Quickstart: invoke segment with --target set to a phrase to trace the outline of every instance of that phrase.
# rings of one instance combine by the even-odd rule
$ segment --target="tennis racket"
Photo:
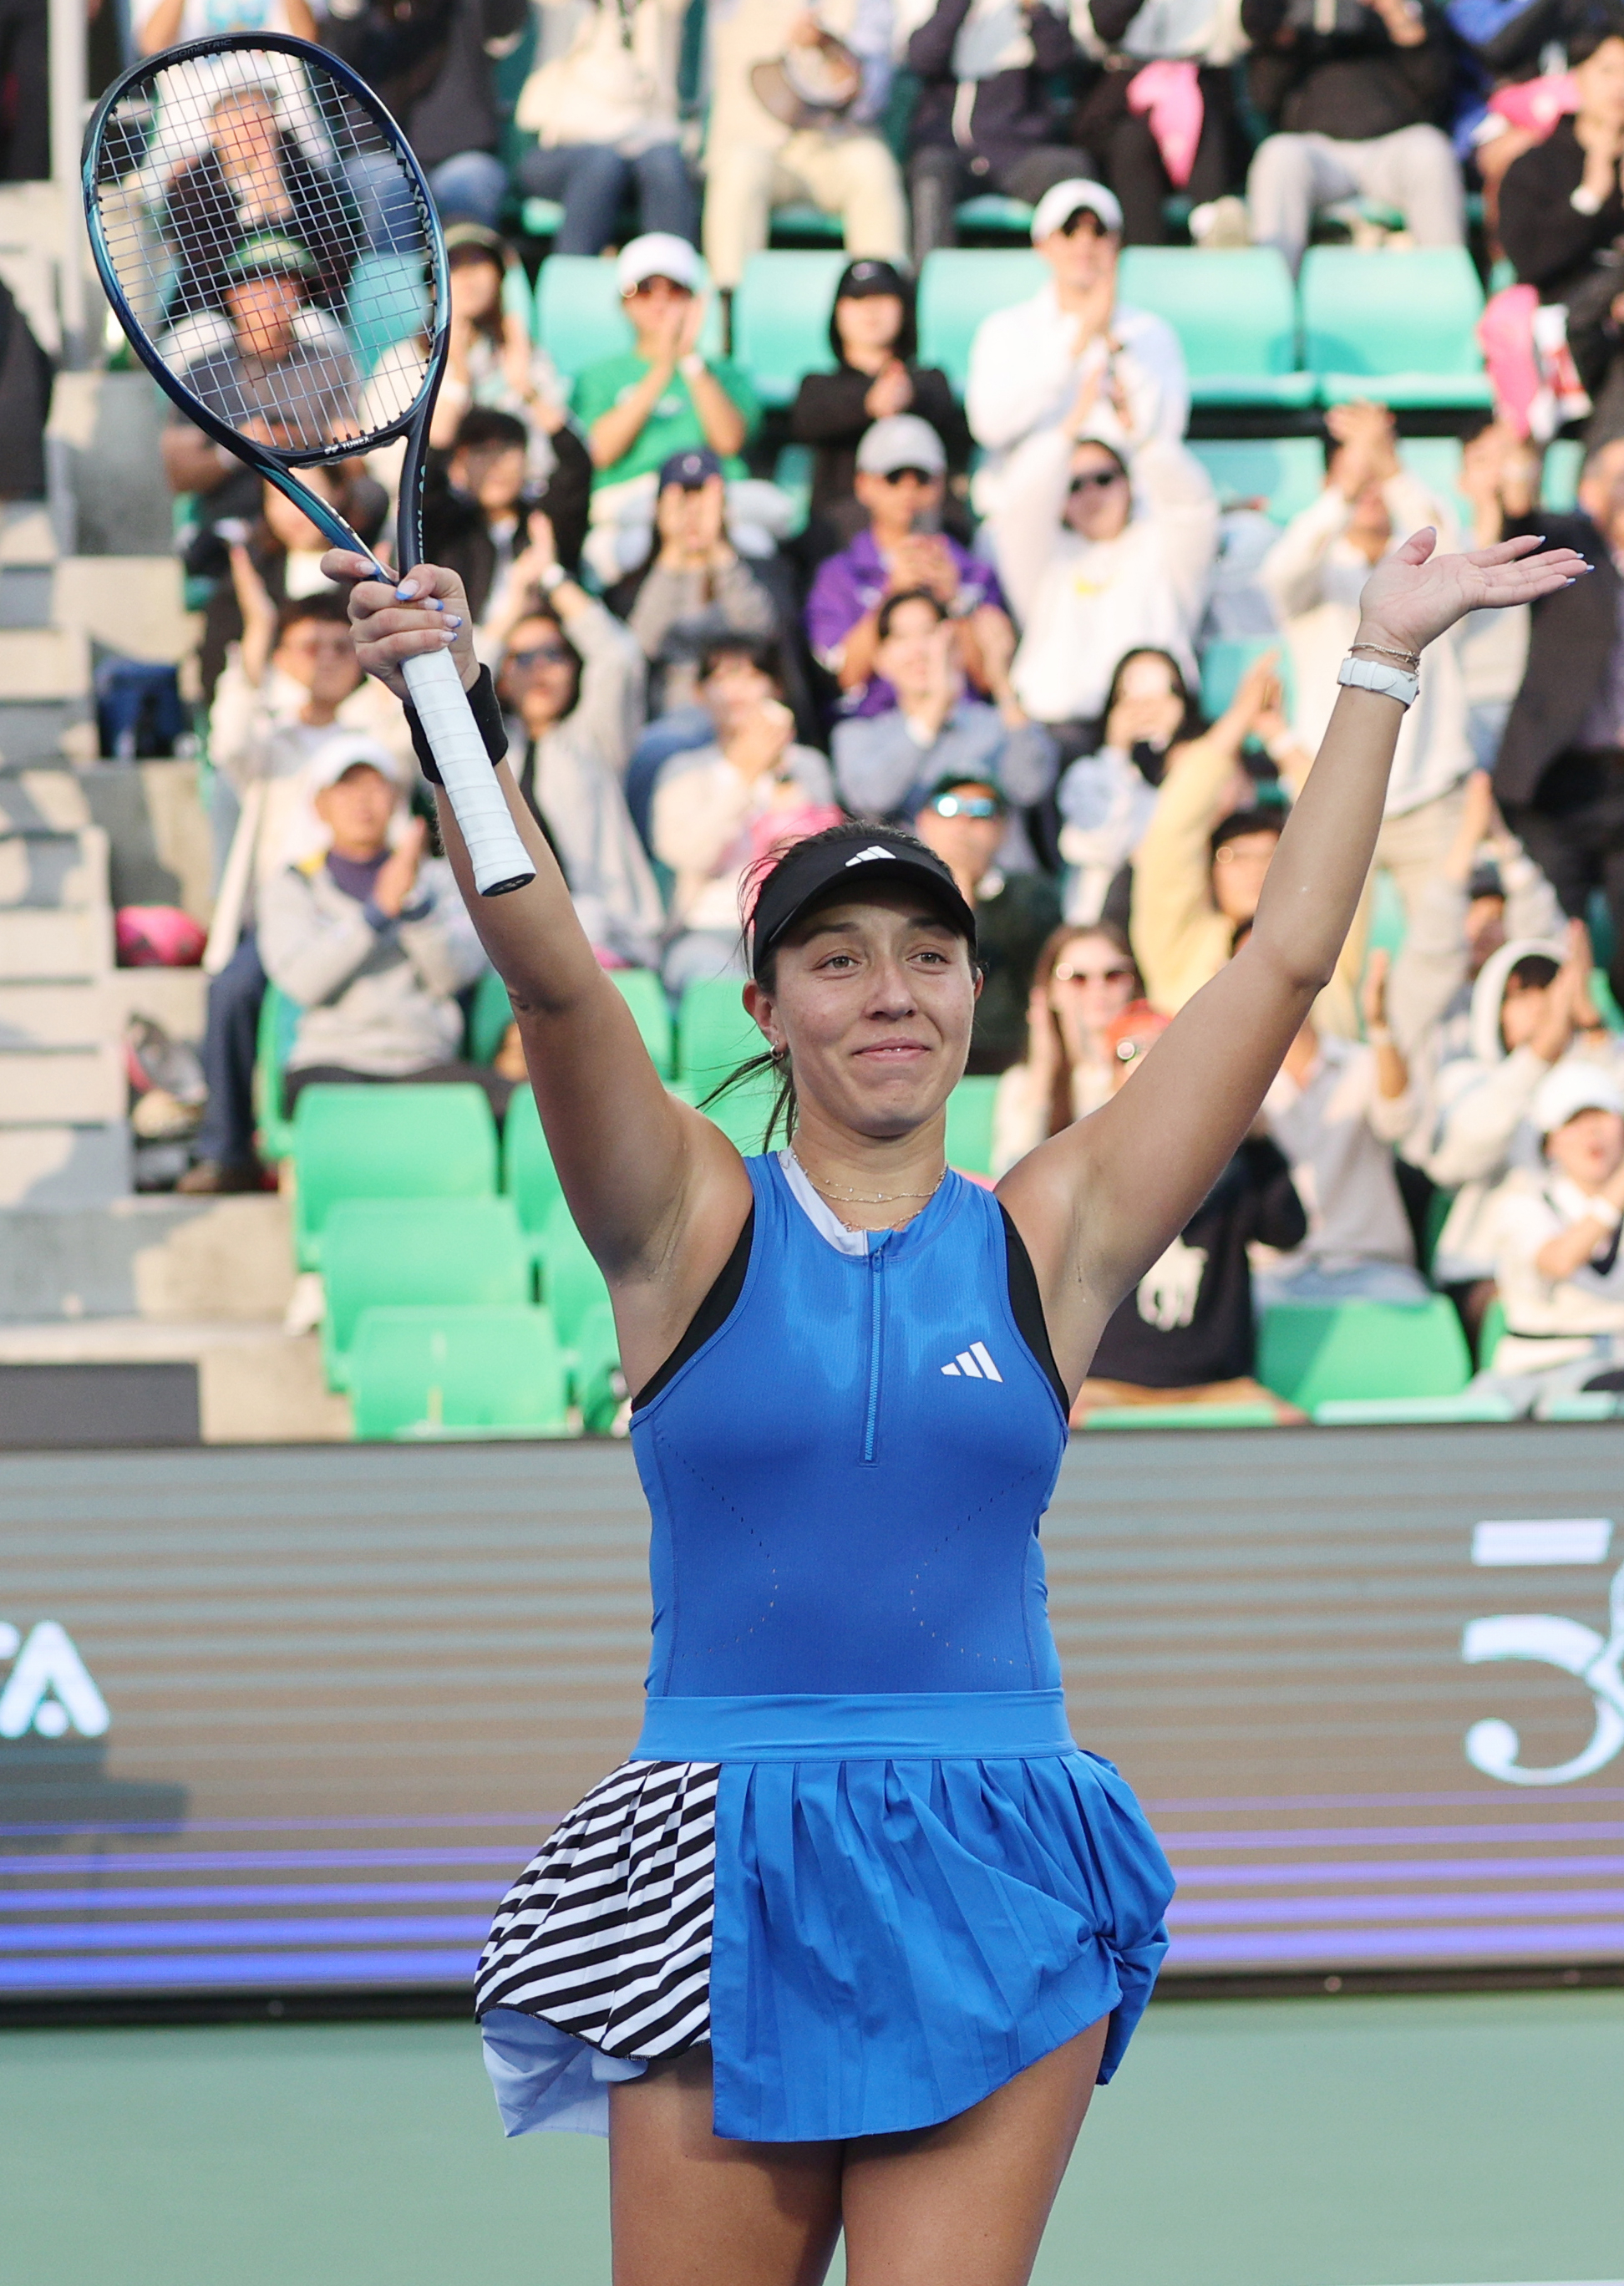
[[[400,129],[357,74],[318,47],[288,35],[257,33],[197,39],[146,59],[123,74],[99,105],[86,138],[82,183],[92,253],[111,306],[132,348],[170,399],[201,431],[278,487],[335,546],[377,560],[322,494],[294,473],[348,460],[398,437],[406,442],[399,493],[396,572],[375,567],[392,586],[422,559],[422,493],[428,426],[445,363],[449,308],[445,246],[426,180]],[[450,654],[410,658],[401,669],[485,895],[514,890],[534,879]]]

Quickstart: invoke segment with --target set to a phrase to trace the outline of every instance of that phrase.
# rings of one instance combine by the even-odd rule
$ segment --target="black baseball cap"
[[[687,491],[698,491],[711,477],[722,475],[722,464],[718,455],[708,447],[693,449],[671,455],[661,468],[658,483],[660,490],[674,485]]]
[[[887,260],[864,257],[852,262],[845,269],[837,286],[835,299],[855,299],[884,295],[907,300],[911,289],[908,282],[895,265]]]
[[[906,886],[925,892],[950,926],[965,938],[974,957],[977,943],[975,918],[947,865],[913,836],[891,828],[878,827],[835,839],[815,838],[793,846],[763,880],[747,926],[751,974],[759,976],[762,960],[801,916],[818,904],[861,895],[867,887]]]

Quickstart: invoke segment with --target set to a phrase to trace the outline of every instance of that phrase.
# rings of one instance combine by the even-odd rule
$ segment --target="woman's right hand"
[[[913,386],[905,367],[900,359],[892,358],[871,383],[864,398],[864,409],[871,420],[892,417],[905,412],[913,401]]]
[[[1437,532],[1429,526],[1413,535],[1374,569],[1362,592],[1357,643],[1416,653],[1471,611],[1537,602],[1590,572],[1592,566],[1573,549],[1546,549],[1539,534],[1521,535],[1471,553],[1437,554]]]
[[[422,563],[393,587],[377,579],[369,559],[345,550],[330,550],[322,557],[322,574],[335,582],[352,582],[348,610],[358,659],[364,672],[386,684],[403,701],[409,696],[400,666],[409,658],[450,650],[465,689],[471,689],[481,670],[472,645],[472,617],[460,577],[447,568]]]

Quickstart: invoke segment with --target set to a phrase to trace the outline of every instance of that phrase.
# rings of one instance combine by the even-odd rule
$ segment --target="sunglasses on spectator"
[[[963,816],[982,821],[1001,818],[1005,815],[1005,805],[995,797],[988,794],[965,795],[950,792],[938,797],[929,805],[935,814],[945,818]]]
[[[1074,496],[1089,490],[1105,490],[1123,480],[1123,472],[1119,469],[1112,468],[1079,472],[1072,477],[1068,488],[1069,495]]]
[[[1058,966],[1052,972],[1052,981],[1058,982],[1115,983],[1131,981],[1135,972],[1129,966],[1121,964],[1101,968],[1085,968],[1066,964]]]
[[[564,646],[557,644],[545,644],[508,653],[505,664],[527,672],[539,666],[562,665],[571,662],[571,653]]]
[[[894,485],[909,479],[924,486],[934,483],[934,473],[917,466],[909,465],[883,472],[883,480]]]

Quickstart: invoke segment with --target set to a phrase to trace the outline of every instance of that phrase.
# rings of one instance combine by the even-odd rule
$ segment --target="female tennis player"
[[[1242,1139],[1341,947],[1370,863],[1396,738],[1423,647],[1471,608],[1537,600],[1587,568],[1530,538],[1441,559],[1423,532],[1375,572],[1320,755],[1284,832],[1244,948],[1185,1008],[1112,1102],[1031,1151],[989,1193],[944,1165],[944,1101],[964,1070],[977,989],[974,918],[943,865],[906,833],[843,826],[792,847],[764,872],[748,924],[745,1004],[795,1092],[792,1147],[745,1161],[713,1123],[666,1092],[574,916],[564,882],[502,763],[497,771],[537,879],[497,900],[477,895],[450,806],[440,824],[477,926],[510,992],[541,1115],[570,1208],[610,1283],[653,1531],[654,1637],[644,1726],[633,1757],[564,1820],[501,1904],[478,1978],[487,2055],[508,2128],[609,2125],[616,2286],[812,2286],[844,2227],[852,2286],[1020,2286],[1094,2089],[1119,2061],[1161,1963],[1171,1874],[1127,1785],[1068,1737],[1037,1535],[1066,1446],[1068,1410],[1113,1308],[1188,1219]],[[487,707],[454,575],[424,564],[391,591],[358,557],[328,556],[328,572],[351,579],[359,658],[398,691],[403,658],[449,646],[479,717]]]

